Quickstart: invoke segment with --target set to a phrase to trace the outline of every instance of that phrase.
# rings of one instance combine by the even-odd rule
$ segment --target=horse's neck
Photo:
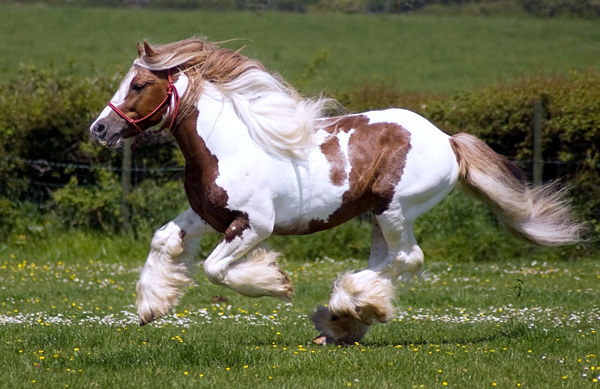
[[[243,152],[245,150],[250,150],[257,151],[249,134],[248,129],[236,113],[233,105],[218,89],[211,84],[207,84],[198,102],[198,117],[197,126],[198,134],[203,138],[206,143],[207,147],[217,153],[221,151],[225,153]]]
[[[188,165],[192,160],[196,160],[206,153],[221,158],[234,157],[244,153],[253,152],[261,152],[253,143],[246,127],[236,114],[233,105],[223,97],[221,92],[208,82],[197,104],[197,115],[192,115],[173,132]]]

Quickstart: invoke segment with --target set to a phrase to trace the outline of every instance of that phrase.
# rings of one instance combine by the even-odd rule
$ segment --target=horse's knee
[[[151,249],[154,251],[166,254],[170,256],[176,256],[182,253],[185,248],[184,243],[185,231],[181,230],[181,228],[171,221],[155,231],[151,243]]]
[[[218,285],[222,285],[225,283],[226,273],[226,267],[222,266],[219,261],[206,260],[204,263],[204,271],[209,281],[214,284]]]

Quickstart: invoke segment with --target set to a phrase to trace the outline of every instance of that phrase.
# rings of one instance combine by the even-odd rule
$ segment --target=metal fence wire
[[[53,191],[63,188],[66,184],[40,180],[38,176],[13,178],[0,177],[0,182],[3,186],[9,184],[13,187],[25,189],[18,190],[10,196],[16,200],[42,203],[50,198]],[[74,172],[78,170],[95,171],[100,170],[109,171],[121,175],[125,168],[118,166],[97,165],[76,163],[69,163],[58,161],[51,161],[40,159],[27,159],[4,157],[4,160],[21,164],[34,168],[38,171],[57,169],[62,169]],[[184,171],[184,167],[161,167],[133,166],[127,170],[133,173],[131,183],[135,186],[145,179],[180,180]],[[542,160],[547,176],[556,179],[560,177],[563,170],[569,170],[585,164],[589,167],[587,163],[580,161],[573,161],[567,162],[556,160]],[[528,173],[532,171],[533,160],[512,160],[516,165]],[[93,185],[80,184],[84,188],[93,188]],[[136,172],[144,179],[136,179]],[[600,164],[595,167],[600,168]]]

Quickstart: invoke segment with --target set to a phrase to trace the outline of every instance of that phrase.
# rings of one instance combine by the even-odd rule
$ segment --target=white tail
[[[568,201],[563,198],[564,190],[558,190],[554,184],[543,185],[531,188],[524,179],[523,172],[505,158],[495,152],[481,140],[469,134],[461,133],[450,137],[450,143],[456,155],[459,166],[459,180],[467,193],[489,205],[511,234],[525,241],[542,246],[557,246],[578,242],[584,225],[574,221]]]

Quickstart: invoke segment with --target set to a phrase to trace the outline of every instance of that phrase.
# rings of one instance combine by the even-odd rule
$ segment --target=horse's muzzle
[[[107,126],[101,122],[96,122],[98,123],[93,123],[90,129],[91,136],[94,143],[107,147],[112,147],[118,144],[121,137],[118,133],[110,133]]]
[[[90,128],[91,137],[94,142],[94,143],[99,144],[103,146],[107,146],[107,143],[105,139],[107,134],[107,128],[104,124],[100,123],[94,123]]]

